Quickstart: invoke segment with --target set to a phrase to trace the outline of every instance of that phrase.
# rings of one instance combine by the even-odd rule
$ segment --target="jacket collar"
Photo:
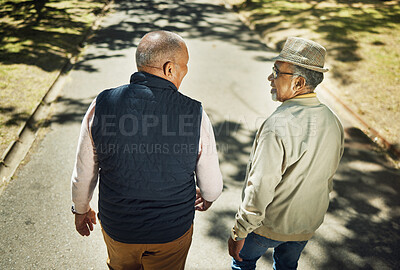
[[[317,97],[315,96],[310,96],[312,97],[294,98],[290,99],[283,102],[280,107],[285,107],[294,105],[307,106],[317,106],[321,104],[321,103]]]
[[[171,82],[165,79],[149,73],[143,72],[136,72],[131,75],[130,79],[130,83],[137,84],[141,84],[150,87],[165,89],[170,89],[174,91],[178,91],[178,90],[175,85]]]
[[[303,98],[316,97],[316,93],[314,92],[310,93],[299,95],[292,98],[294,99]]]

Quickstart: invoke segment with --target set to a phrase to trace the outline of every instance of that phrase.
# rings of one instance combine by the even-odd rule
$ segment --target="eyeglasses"
[[[289,73],[281,72],[274,66],[273,65],[272,70],[273,78],[276,79],[278,78],[279,74],[288,75],[301,75],[299,74],[293,73]]]

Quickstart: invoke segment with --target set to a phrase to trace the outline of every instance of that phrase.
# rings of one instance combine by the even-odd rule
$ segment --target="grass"
[[[298,0],[287,1],[271,0],[249,0],[251,1],[225,0],[228,2],[232,1],[238,13],[249,21],[252,28],[259,32],[268,46],[280,50],[288,36],[298,36],[315,40],[328,49],[327,65],[332,69],[328,74],[337,96],[341,97],[348,106],[363,117],[366,122],[393,144],[400,144],[400,98],[398,86],[400,79],[400,1],[360,0],[316,0],[312,1]]]
[[[57,77],[60,71],[71,56],[78,53],[84,35],[104,6],[107,0],[25,0],[12,0],[8,1],[0,0],[0,156],[11,142],[17,138],[17,133]]]

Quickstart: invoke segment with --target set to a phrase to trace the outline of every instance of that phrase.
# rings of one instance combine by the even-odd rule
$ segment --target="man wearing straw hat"
[[[235,223],[228,241],[229,253],[233,258],[232,269],[255,269],[257,260],[270,248],[274,248],[273,257],[273,269],[297,269],[299,257],[307,242],[322,223],[329,204],[329,194],[332,190],[332,180],[343,153],[344,135],[343,128],[340,122],[330,109],[319,101],[314,92],[315,88],[323,79],[323,73],[329,71],[324,66],[326,50],[319,43],[291,36],[286,42],[279,56],[272,59],[276,61],[268,78],[271,83],[272,100],[283,102],[276,110],[262,125],[256,135],[249,161],[242,196],[242,202],[236,215]]]

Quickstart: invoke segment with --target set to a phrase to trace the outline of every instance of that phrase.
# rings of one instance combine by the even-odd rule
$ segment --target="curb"
[[[326,91],[328,95],[332,97],[334,101],[341,105],[346,111],[346,113],[356,120],[356,122],[360,123],[361,127],[361,131],[368,137],[369,137],[371,141],[381,148],[386,151],[390,154],[399,159],[400,159],[400,145],[396,145],[391,143],[382,135],[375,129],[368,125],[366,121],[364,121],[360,115],[355,112],[329,89],[324,85],[322,88]],[[247,19],[247,18],[241,15],[236,11],[232,5],[225,0],[223,1],[225,8],[235,13],[242,22],[253,31],[257,32],[251,24]],[[260,41],[268,46],[269,45],[264,43],[260,34],[261,33],[256,33],[260,36]]]
[[[107,0],[92,24],[84,31],[78,44],[79,49],[77,53],[71,56],[61,68],[55,80],[32,111],[28,119],[19,129],[15,140],[12,141],[0,157],[0,195],[12,178],[17,169],[26,156],[26,155],[34,142],[38,131],[42,125],[41,121],[45,120],[49,113],[48,110],[51,104],[56,100],[61,89],[65,81],[66,76],[76,62],[79,58],[81,54],[86,42],[91,36],[95,30],[99,27],[101,20],[109,9],[113,2],[113,0]],[[13,156],[18,156],[17,161],[13,160]],[[23,149],[18,149],[21,144]],[[20,139],[24,137],[24,141]]]
[[[385,150],[389,153],[400,159],[400,146],[391,143],[375,129],[373,128],[364,121],[360,115],[355,112],[345,103],[336,95],[325,85],[322,88],[339,104],[345,109],[347,113],[357,121],[362,126],[361,131],[374,143]]]

